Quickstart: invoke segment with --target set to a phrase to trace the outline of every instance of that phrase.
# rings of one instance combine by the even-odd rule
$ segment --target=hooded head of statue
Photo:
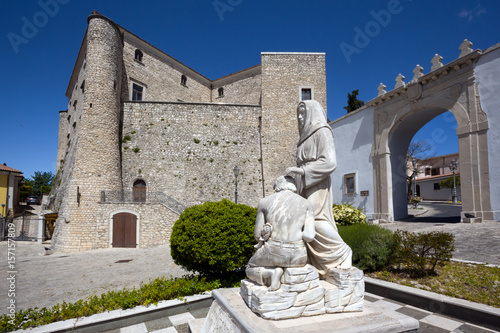
[[[302,101],[298,104],[297,111],[298,127],[300,136],[299,145],[303,142],[315,132],[320,128],[325,127],[330,128],[327,121],[327,117],[326,113],[324,109],[318,101],[314,100],[306,100]]]

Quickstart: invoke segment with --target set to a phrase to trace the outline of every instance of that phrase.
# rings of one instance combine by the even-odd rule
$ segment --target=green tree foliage
[[[31,182],[32,188],[32,192],[31,194],[35,195],[39,195],[49,193],[51,189],[52,183],[54,178],[54,174],[51,172],[46,172],[36,171],[32,177],[32,179],[27,182]]]
[[[230,272],[242,269],[247,263],[254,251],[255,240],[253,234],[256,215],[256,209],[242,204],[235,204],[226,199],[218,202],[207,202],[203,204],[190,207],[185,210],[174,224],[170,241],[171,253],[175,263],[190,271],[194,271],[204,275],[214,277],[226,275]]]
[[[348,93],[347,97],[348,97],[347,103],[348,103],[346,107],[343,108],[347,110],[347,113],[354,111],[361,107],[365,105],[364,101],[357,99],[357,97],[359,93],[359,89],[355,89],[357,90],[353,90],[352,93]]]
[[[441,188],[448,188],[452,189],[453,187],[453,176],[451,176],[446,179],[443,180],[439,183]],[[459,187],[460,185],[460,176],[456,175],[455,177],[455,181],[456,187]]]
[[[349,225],[362,223],[366,223],[366,215],[359,209],[355,208],[349,203],[345,203],[341,204],[333,204],[333,213],[335,221],[337,225]]]

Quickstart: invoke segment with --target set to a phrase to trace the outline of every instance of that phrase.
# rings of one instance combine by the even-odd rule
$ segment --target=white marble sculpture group
[[[246,271],[248,279],[242,281],[240,292],[247,305],[255,312],[267,319],[283,319],[337,312],[363,311],[364,289],[363,272],[352,266],[352,251],[339,235],[333,216],[332,205],[332,190],[330,176],[336,167],[336,159],[333,133],[327,122],[326,113],[318,101],[308,100],[299,103],[297,113],[300,138],[298,143],[296,156],[297,166],[287,168],[285,172],[288,176],[279,176],[274,185],[275,193],[261,200],[258,205],[254,236],[258,242],[256,251],[249,261]]]

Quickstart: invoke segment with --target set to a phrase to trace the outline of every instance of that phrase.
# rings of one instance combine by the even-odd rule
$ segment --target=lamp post
[[[458,168],[458,162],[453,159],[449,166],[453,174],[453,183],[452,200],[453,204],[457,204],[458,202],[456,188],[456,171]]]
[[[416,158],[414,157],[412,157],[413,173],[413,196],[416,196],[416,174],[417,170],[416,163]]]
[[[239,169],[236,165],[233,169],[233,171],[235,178],[235,202],[237,205],[237,198],[238,194],[237,187],[238,181]]]

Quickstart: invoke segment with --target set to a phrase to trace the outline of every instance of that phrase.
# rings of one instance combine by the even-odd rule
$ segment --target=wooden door
[[[135,248],[137,244],[136,243],[136,234],[137,218],[134,214],[128,213],[118,213],[113,216],[113,234],[112,247],[118,247]]]
[[[133,187],[133,202],[146,202],[146,183],[142,180],[138,180],[134,182]]]

